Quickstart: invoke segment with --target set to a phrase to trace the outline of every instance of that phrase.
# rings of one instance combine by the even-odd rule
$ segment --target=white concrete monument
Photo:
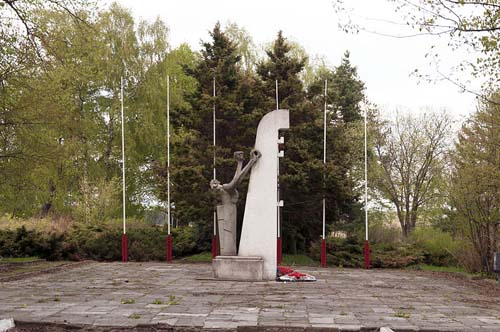
[[[276,110],[266,114],[259,123],[256,136],[255,149],[261,152],[261,157],[252,170],[248,190],[238,256],[260,256],[264,259],[263,279],[272,280],[276,279],[277,259],[277,214],[278,194],[277,187],[278,165],[278,149],[279,129],[289,129],[289,110]]]
[[[248,280],[272,280],[276,279],[277,261],[277,212],[278,196],[277,187],[278,165],[278,141],[279,129],[289,129],[289,110],[275,110],[266,114],[261,120],[257,128],[256,141],[254,149],[260,152],[260,157],[255,163],[251,171],[239,248],[238,256],[217,256],[213,262],[214,275],[218,278]]]

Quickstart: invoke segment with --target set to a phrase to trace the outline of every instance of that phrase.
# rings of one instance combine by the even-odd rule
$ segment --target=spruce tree
[[[212,41],[202,43],[201,59],[194,70],[187,70],[198,82],[198,89],[190,98],[194,112],[193,126],[196,133],[194,145],[196,149],[194,158],[200,167],[200,175],[195,184],[196,188],[191,194],[204,197],[199,202],[208,202],[199,221],[202,226],[200,230],[207,243],[212,233],[212,208],[215,203],[209,188],[209,183],[213,176],[213,109],[215,105],[216,121],[216,161],[217,179],[223,183],[229,182],[234,174],[235,167],[234,152],[246,148],[247,153],[250,149],[242,139],[246,127],[250,125],[242,121],[244,114],[244,94],[252,89],[245,88],[245,81],[239,65],[241,58],[237,51],[236,45],[231,41],[221,29],[218,22],[210,33]],[[214,79],[216,98],[213,97],[214,87]]]
[[[282,235],[284,239],[284,250],[294,253],[306,250],[307,244],[318,230],[315,224],[319,220],[316,214],[318,200],[315,196],[321,197],[321,164],[318,154],[321,148],[315,146],[321,142],[313,140],[322,131],[315,120],[319,115],[318,110],[312,109],[311,104],[306,98],[305,90],[299,75],[304,68],[306,59],[294,57],[291,52],[292,48],[280,30],[272,46],[267,52],[268,59],[258,65],[257,72],[262,82],[262,92],[265,97],[265,106],[268,112],[276,108],[276,79],[278,83],[278,91],[279,109],[289,109],[290,115],[290,129],[284,133],[285,137],[285,158],[280,159],[280,181],[281,195],[286,203],[283,212]]]

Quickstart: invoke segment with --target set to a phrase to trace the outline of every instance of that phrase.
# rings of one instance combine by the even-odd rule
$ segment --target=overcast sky
[[[135,17],[153,21],[158,15],[165,21],[170,30],[170,43],[174,47],[186,41],[194,50],[200,50],[200,40],[210,41],[209,32],[218,20],[223,25],[229,22],[233,22],[246,29],[252,37],[257,45],[266,44],[274,40],[278,31],[282,29],[284,36],[301,44],[311,56],[319,55],[325,57],[329,65],[335,66],[339,64],[343,54],[348,49],[351,54],[351,61],[358,69],[359,76],[366,84],[368,98],[382,109],[383,113],[390,116],[397,108],[419,113],[423,108],[441,109],[445,108],[457,118],[461,119],[475,109],[475,99],[473,95],[460,92],[456,86],[448,82],[440,81],[428,83],[411,75],[414,70],[435,76],[436,71],[425,55],[434,44],[440,52],[440,71],[446,74],[452,73],[452,67],[468,56],[465,52],[453,52],[446,47],[446,38],[441,38],[424,36],[409,38],[393,38],[365,32],[347,35],[338,29],[339,20],[345,20],[348,13],[335,14],[332,0],[301,1],[297,0],[257,0],[247,1],[225,0],[198,1],[192,0],[118,0],[119,3],[130,9]],[[403,35],[411,33],[403,26],[386,22],[403,22],[401,16],[395,13],[392,4],[384,0],[348,0],[349,5],[354,9],[352,13],[353,18],[372,30],[393,35]],[[471,81],[471,87],[475,88],[480,84]]]

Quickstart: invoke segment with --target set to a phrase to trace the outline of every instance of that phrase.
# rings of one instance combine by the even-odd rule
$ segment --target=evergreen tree
[[[200,230],[207,243],[212,233],[212,213],[215,202],[208,187],[212,174],[214,152],[216,156],[217,179],[224,183],[230,181],[234,173],[235,165],[233,153],[245,147],[240,138],[243,130],[248,124],[242,123],[241,119],[244,115],[244,99],[241,92],[244,91],[243,74],[239,63],[242,57],[238,54],[236,45],[228,38],[217,23],[210,34],[212,41],[202,43],[201,58],[194,70],[187,70],[198,82],[197,90],[192,96],[188,97],[193,107],[193,141],[192,162],[199,166],[196,180],[190,183],[183,181],[186,186],[186,192],[197,205],[196,209],[200,212],[198,221],[202,226]],[[216,114],[216,150],[213,149],[213,108],[215,104]],[[215,79],[216,98],[213,97]],[[250,146],[245,149],[249,151]],[[200,204],[204,207],[199,208]]]
[[[291,126],[311,120],[311,117],[305,117],[307,113],[311,114],[313,112],[306,112],[303,107],[297,107],[305,102],[305,93],[303,85],[299,75],[304,68],[307,58],[292,57],[291,47],[284,37],[281,30],[271,48],[266,51],[268,59],[258,64],[257,68],[257,72],[263,83],[262,90],[267,99],[265,106],[268,111],[276,109],[276,80],[278,83],[279,99],[279,107],[282,109],[290,109]]]
[[[308,98],[315,104],[314,108],[324,109],[324,82],[328,80],[327,103],[327,159],[324,194],[327,200],[327,222],[333,225],[337,229],[352,231],[357,226],[352,222],[360,221],[360,209],[359,194],[355,189],[363,180],[363,162],[364,158],[362,113],[361,106],[366,100],[364,93],[364,84],[358,76],[356,67],[352,66],[349,58],[350,54],[346,51],[340,65],[332,69],[326,67],[319,69],[317,79],[308,88]]]
[[[350,65],[347,52],[340,66],[332,70],[321,70],[318,78],[307,90],[303,87],[300,76],[305,64],[305,57],[292,56],[291,47],[280,32],[272,48],[267,52],[269,59],[258,66],[257,71],[263,81],[264,93],[267,97],[266,105],[271,109],[275,109],[275,80],[278,80],[280,108],[290,108],[291,129],[286,132],[285,156],[282,160],[280,183],[285,204],[282,227],[282,235],[284,239],[284,250],[294,253],[307,251],[310,243],[321,235],[322,216],[321,201],[324,195],[327,201],[327,223],[351,225],[359,214],[359,203],[354,189],[359,180],[353,177],[355,167],[362,157],[360,129],[360,102],[364,100],[363,85],[357,76],[355,68]],[[329,80],[327,127],[327,164],[323,166],[323,114],[324,96],[323,87],[325,78]]]
[[[299,250],[304,252],[312,235],[317,229],[314,225],[315,221],[320,220],[315,208],[315,190],[321,192],[321,166],[320,159],[313,156],[321,150],[320,141],[314,142],[314,136],[322,132],[315,120],[319,115],[318,110],[311,109],[311,103],[306,100],[305,90],[299,76],[304,67],[306,59],[292,56],[291,47],[280,31],[272,46],[267,52],[268,59],[258,65],[257,72],[262,82],[262,93],[265,97],[266,112],[276,109],[276,79],[278,82],[279,108],[290,110],[290,128],[285,134],[285,158],[280,160],[280,181],[281,195],[284,199],[285,205],[283,212],[282,233],[284,240],[284,250],[295,253]]]

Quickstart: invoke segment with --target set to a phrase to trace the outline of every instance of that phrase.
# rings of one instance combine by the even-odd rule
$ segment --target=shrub
[[[109,261],[121,259],[121,230],[117,227],[113,227],[108,224],[97,224],[75,223],[70,233],[70,242],[77,249],[72,259],[88,259]]]
[[[371,263],[372,267],[379,268],[401,268],[419,264],[424,261],[424,255],[421,249],[411,244],[402,243],[398,245],[376,244],[372,246]]]
[[[427,227],[419,228],[414,230],[410,238],[410,242],[416,247],[422,249],[424,257],[424,263],[437,266],[445,266],[456,265],[457,261],[454,256],[459,246],[457,242],[449,233],[433,228]]]
[[[327,255],[327,262],[331,265],[347,267],[363,267],[363,244],[358,241],[356,237],[338,238],[329,237],[326,239]],[[321,240],[313,242],[310,248],[310,253],[313,259],[320,260]]]
[[[370,242],[374,244],[378,244],[379,243],[395,245],[400,243],[402,240],[402,235],[401,228],[396,226],[387,226],[380,222],[376,222],[369,225],[369,230]],[[364,229],[362,229],[362,233],[361,238],[365,239],[364,238]]]
[[[185,256],[190,255],[201,252],[200,248],[197,248],[197,243],[199,243],[199,238],[197,234],[197,229],[193,227],[183,227],[181,228],[176,228],[172,229],[173,247],[173,254],[176,256]]]
[[[166,256],[166,232],[163,232],[161,228],[149,225],[144,225],[143,227],[137,228],[131,228],[128,233],[129,249],[129,259],[133,261],[156,261],[165,260]]]
[[[401,268],[419,264],[426,262],[426,255],[424,250],[412,243],[398,243],[394,244],[388,243],[376,243],[371,246],[371,266],[377,268]],[[327,264],[345,267],[355,267],[359,268],[364,266],[364,241],[357,237],[352,236],[345,238],[327,238]],[[313,258],[319,261],[320,255],[321,241],[317,241],[312,244],[310,251]]]
[[[460,247],[459,245],[454,253],[456,257],[458,264],[464,268],[467,272],[474,273],[478,273],[482,271],[482,265],[481,258],[477,251],[473,247],[472,243],[467,239],[462,239]]]
[[[44,234],[35,230],[29,230],[22,226],[15,230],[0,230],[0,256],[7,257],[32,257],[34,256],[49,260],[57,260],[67,258],[67,254],[72,249],[65,244],[66,234],[59,234],[52,232]]]
[[[0,230],[0,256],[7,257],[23,257],[36,256],[44,259],[53,260],[69,259],[73,260],[90,259],[100,261],[114,261],[121,260],[122,220],[110,220],[99,223],[87,223],[77,222],[71,223],[71,228],[65,227],[63,231],[53,231],[52,223],[47,219],[40,220],[40,224],[36,224],[35,219],[27,220],[28,228],[19,220],[10,219],[10,226]],[[128,246],[129,260],[136,261],[164,260],[166,256],[166,229],[146,223],[141,220],[129,219],[127,223]],[[199,242],[198,228],[192,227],[172,228],[173,248],[173,254],[178,257],[197,253],[201,251],[197,246]],[[11,228],[14,224],[21,224],[20,228]]]
[[[79,258],[84,258],[96,260],[112,261],[121,259],[121,248],[122,226],[121,221],[117,220],[113,220],[100,224],[87,224],[77,223],[71,233],[71,237],[74,244],[78,249]],[[166,240],[167,232],[165,228],[152,225],[139,220],[131,220],[127,224],[128,246],[129,259],[133,261],[142,261],[165,260],[166,256]],[[173,255],[178,257],[200,252],[197,247],[197,237],[195,228],[187,227],[170,229],[172,233]]]

